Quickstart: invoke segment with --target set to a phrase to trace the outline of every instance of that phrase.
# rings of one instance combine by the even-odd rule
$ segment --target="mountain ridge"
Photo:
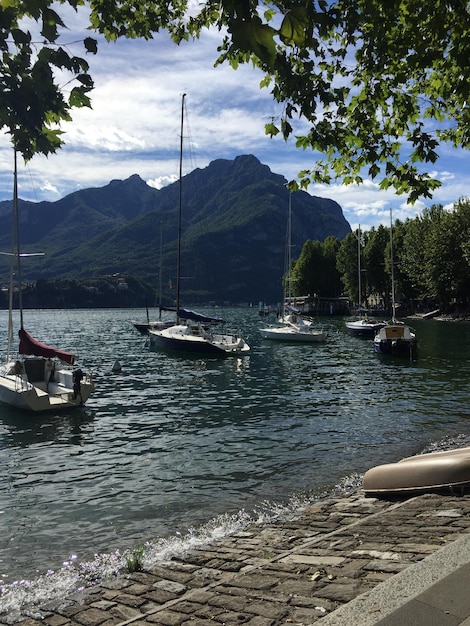
[[[289,193],[284,176],[272,172],[253,155],[240,155],[233,160],[217,159],[204,168],[197,168],[182,178],[182,276],[182,290],[190,302],[217,300],[233,302],[280,299]],[[175,283],[177,225],[179,194],[178,181],[158,190],[147,185],[137,173],[124,180],[113,180],[103,187],[75,191],[56,202],[19,202],[22,251],[33,247],[46,252],[45,257],[32,258],[23,264],[23,277],[30,280],[64,277],[79,279],[113,273],[133,275],[154,286],[161,269],[166,286]],[[329,235],[341,239],[351,231],[340,206],[333,200],[312,196],[303,190],[293,194],[292,242],[294,259],[307,239],[323,241]],[[10,250],[11,201],[0,202],[0,249]],[[0,272],[6,272],[6,261],[2,262]],[[166,299],[172,300],[171,290],[167,289]]]

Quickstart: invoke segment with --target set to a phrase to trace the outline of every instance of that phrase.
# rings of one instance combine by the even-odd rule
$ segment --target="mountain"
[[[220,159],[212,162],[204,169],[196,169],[182,179],[182,233],[181,292],[184,304],[212,301],[231,303],[264,300],[275,302],[281,298],[289,194],[284,176],[273,173],[254,156],[244,155],[231,160]],[[20,226],[22,251],[45,251],[45,257],[29,257],[23,264],[23,278],[30,280],[60,278],[82,279],[115,274],[135,276],[157,289],[161,277],[168,304],[174,297],[179,182],[159,190],[149,187],[137,174],[125,180],[114,180],[104,187],[77,191],[55,202],[29,202],[20,200]],[[343,239],[351,230],[337,202],[298,191],[292,197],[292,226],[293,258],[298,256],[306,239],[322,241],[330,235]],[[11,201],[0,202],[0,250],[10,250]],[[7,277],[7,260],[0,261],[0,272]]]

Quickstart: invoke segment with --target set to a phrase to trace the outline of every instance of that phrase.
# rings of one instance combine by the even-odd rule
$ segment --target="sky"
[[[228,65],[213,67],[221,37],[219,32],[206,33],[198,40],[175,45],[165,34],[158,34],[153,41],[121,41],[113,43],[100,42],[97,56],[87,55],[95,87],[91,93],[92,109],[74,110],[73,121],[63,125],[65,145],[56,154],[46,157],[37,154],[25,167],[20,159],[19,197],[34,201],[55,201],[77,190],[104,186],[114,179],[124,180],[136,173],[151,186],[159,188],[177,179],[178,172],[181,96],[186,93],[186,132],[191,142],[191,160],[186,160],[185,173],[197,167],[203,168],[216,159],[231,159],[244,154],[252,154],[277,174],[281,174],[288,180],[295,179],[300,171],[312,167],[315,161],[315,153],[296,148],[294,137],[286,142],[281,137],[269,138],[265,133],[264,124],[280,118],[282,106],[275,102],[268,89],[260,89],[262,74],[250,66],[241,66],[235,71]],[[435,191],[433,198],[407,205],[405,196],[396,196],[392,190],[380,191],[377,182],[365,178],[363,185],[310,185],[307,193],[337,201],[352,229],[367,228],[390,224],[390,208],[394,219],[413,218],[435,202],[450,207],[462,197],[470,197],[470,154],[463,150],[441,149],[441,157],[430,172],[442,181],[442,187]],[[11,145],[6,133],[0,133],[0,200],[11,199],[13,182],[13,163]],[[64,20],[71,30],[63,40],[73,42],[83,22],[83,15],[72,14]],[[84,48],[70,44],[69,49],[83,57]],[[295,129],[302,129],[302,122]]]

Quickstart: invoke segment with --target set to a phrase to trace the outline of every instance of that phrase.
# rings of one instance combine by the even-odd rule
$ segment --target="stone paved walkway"
[[[183,558],[164,563],[149,571],[125,575],[99,587],[88,590],[82,598],[69,598],[61,607],[42,609],[42,619],[22,618],[14,621],[22,626],[110,626],[129,624],[136,626],[205,626],[242,624],[249,626],[305,625],[315,623],[350,601],[469,532],[470,524],[470,496],[428,494],[402,501],[390,501],[367,498],[360,492],[351,497],[327,500],[305,510],[298,519],[250,529],[189,553]],[[0,624],[12,623],[8,616],[0,615]],[[376,609],[378,622],[382,617],[379,605]]]

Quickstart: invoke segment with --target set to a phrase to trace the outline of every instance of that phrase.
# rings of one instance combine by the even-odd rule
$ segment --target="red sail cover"
[[[20,328],[19,332],[20,342],[19,349],[19,353],[25,355],[43,356],[51,358],[56,357],[63,362],[73,365],[75,359],[75,355],[61,350],[56,349],[38,341],[31,336],[26,330]]]

